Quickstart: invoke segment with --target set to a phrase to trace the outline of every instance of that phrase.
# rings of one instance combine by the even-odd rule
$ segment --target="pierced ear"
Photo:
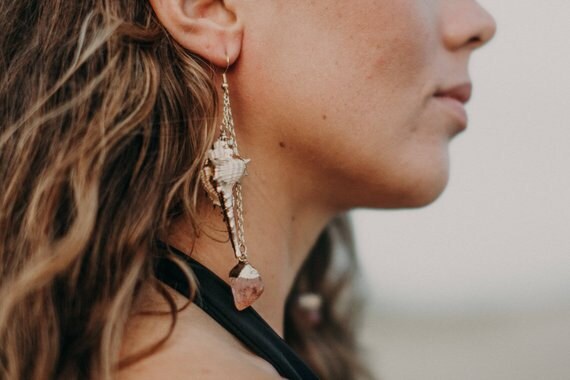
[[[219,67],[225,68],[227,64],[226,55],[229,59],[231,64],[236,60],[240,53],[243,33],[243,27],[233,10],[229,8],[224,0],[149,0],[159,20],[170,34],[180,45],[214,64]]]

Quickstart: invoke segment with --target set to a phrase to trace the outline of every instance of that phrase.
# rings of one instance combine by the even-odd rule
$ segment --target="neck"
[[[264,293],[252,306],[280,336],[283,336],[283,323],[285,302],[296,275],[320,233],[336,212],[317,207],[318,202],[306,201],[310,198],[292,192],[288,193],[283,189],[295,189],[289,184],[285,184],[283,179],[271,174],[279,171],[270,171],[266,161],[265,165],[251,165],[248,169],[249,175],[243,179],[244,225],[249,262],[260,272],[264,285]],[[194,239],[190,226],[182,221],[175,223],[167,240],[169,244],[189,255],[212,271],[225,282],[229,283],[228,273],[237,262],[228,238],[228,234],[219,208],[214,209],[205,198],[200,211],[200,225],[201,233]],[[295,199],[302,199],[302,202],[296,202]]]

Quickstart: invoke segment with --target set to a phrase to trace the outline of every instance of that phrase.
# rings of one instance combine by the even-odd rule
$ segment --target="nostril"
[[[474,34],[467,40],[465,45],[472,49],[476,49],[486,44],[492,39],[496,32],[496,25],[495,21],[490,14],[489,15],[484,9],[483,11],[487,17],[487,22],[480,27],[478,33]]]
[[[481,38],[478,36],[473,36],[475,37],[471,37],[468,41],[469,44],[478,43],[482,42],[481,41]]]
[[[479,36],[473,36],[468,40],[466,45],[472,48],[476,48],[482,45],[483,45],[483,41],[481,37]]]

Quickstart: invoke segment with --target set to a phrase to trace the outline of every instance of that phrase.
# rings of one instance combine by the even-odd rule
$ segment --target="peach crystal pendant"
[[[264,286],[258,271],[252,266],[249,263],[240,261],[230,272],[229,277],[236,308],[241,311],[255,302],[260,296],[264,290]]]

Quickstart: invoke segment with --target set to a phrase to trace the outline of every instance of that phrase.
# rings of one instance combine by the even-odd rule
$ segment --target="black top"
[[[169,247],[171,251],[188,263],[195,274],[199,284],[199,290],[193,302],[203,310],[256,354],[273,365],[280,375],[288,379],[319,379],[292,349],[267,323],[251,306],[239,312],[234,306],[233,297],[230,286],[201,264],[179,251],[173,247]],[[177,265],[167,259],[160,259],[156,262],[155,273],[157,278],[188,298],[189,290],[185,275],[180,270]]]

